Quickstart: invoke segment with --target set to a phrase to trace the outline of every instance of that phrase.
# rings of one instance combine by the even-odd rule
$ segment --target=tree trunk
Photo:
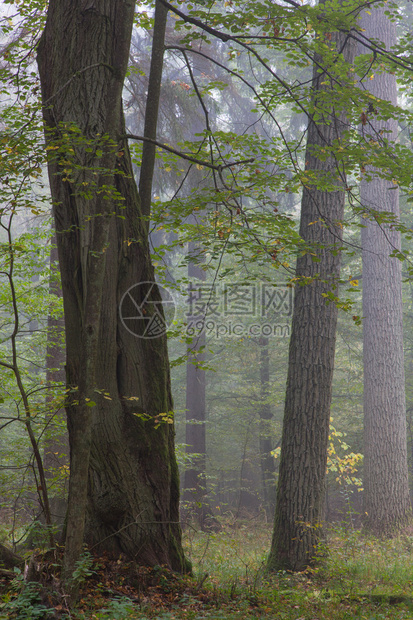
[[[361,234],[363,266],[363,318],[364,384],[364,523],[368,529],[378,534],[393,533],[406,523],[411,514],[408,479],[403,340],[402,293],[401,261],[388,255],[395,249],[401,249],[400,233],[391,226],[377,223],[374,219],[365,218]],[[391,182],[380,178],[371,170],[367,171],[374,176],[371,180],[362,179],[360,191],[360,203],[367,210],[391,212],[399,220],[399,191]],[[362,24],[365,36],[382,41],[385,48],[389,49],[396,44],[395,26],[385,14],[385,7],[380,7],[363,14]],[[379,68],[373,79],[366,79],[365,88],[378,99],[383,99],[397,106],[397,89],[395,76],[388,73],[381,73]],[[398,124],[396,119],[377,121],[372,112],[367,114],[368,123],[361,128],[366,139],[392,141],[397,139]],[[359,53],[367,53],[366,49],[361,48]]]
[[[161,88],[166,30],[168,9],[158,0],[155,3],[153,42],[152,49],[147,98],[145,109],[145,119],[144,136],[152,140],[156,140],[157,136],[157,128],[159,105]],[[142,159],[139,184],[139,193],[141,201],[141,207],[142,213],[147,219],[148,229],[150,219],[153,179],[156,151],[156,147],[154,143],[144,141],[142,147]]]
[[[38,49],[47,145],[50,153],[49,174],[54,210],[65,313],[68,399],[67,411],[71,454],[71,468],[65,564],[66,577],[72,571],[84,540],[96,549],[117,554],[121,552],[140,563],[152,565],[162,564],[179,571],[187,569],[182,550],[178,508],[179,483],[174,451],[174,426],[167,417],[172,408],[166,338],[161,329],[159,337],[146,336],[141,326],[157,317],[162,324],[161,297],[157,286],[149,284],[155,282],[146,232],[126,141],[122,105],[122,94],[135,8],[134,2],[122,0],[69,0],[62,2],[50,0],[45,30]],[[120,300],[123,314],[125,321],[119,319]]]
[[[4,545],[0,543],[0,561],[1,565],[7,569],[13,569],[17,567],[23,568],[26,560],[22,557],[16,554],[10,549]]]
[[[62,432],[62,428],[66,428],[66,416],[64,408],[56,409],[53,386],[57,383],[65,384],[65,356],[63,339],[64,329],[64,317],[55,317],[53,313],[49,311],[47,333],[46,370],[46,382],[51,391],[46,397],[47,411],[46,415],[47,425],[47,437],[44,448],[44,464],[47,481],[52,523],[61,531],[63,527],[67,509],[67,490],[64,476],[58,473],[61,468],[69,465],[69,443],[67,431]],[[49,293],[61,298],[62,294],[61,287],[56,279],[58,267],[58,257],[55,235],[52,240],[50,258],[51,275],[49,287]]]
[[[302,283],[296,287],[289,355],[289,362],[273,540],[268,565],[269,570],[302,570],[312,562],[316,553],[324,514],[325,482],[337,316],[337,309],[335,303],[327,303],[325,296],[337,286],[340,273],[340,252],[345,199],[345,172],[341,164],[331,155],[323,160],[318,157],[318,148],[330,149],[335,141],[343,142],[343,133],[346,128],[346,115],[340,95],[340,84],[343,79],[333,62],[323,73],[319,68],[327,63],[316,56],[312,86],[313,91],[312,104],[313,114],[319,114],[317,121],[310,116],[306,152],[306,167],[310,176],[313,171],[334,186],[328,191],[321,191],[308,184],[303,189],[300,235],[313,249],[297,259],[296,275]],[[341,51],[345,61],[352,64],[354,57],[354,45],[341,33],[330,33],[324,42]]]
[[[276,493],[275,482],[275,458],[271,455],[272,447],[272,443],[270,423],[272,416],[271,406],[268,401],[270,393],[270,373],[269,342],[267,337],[261,337],[259,342],[260,356],[259,370],[260,374],[261,402],[259,410],[260,422],[259,451],[260,449],[260,462],[263,490],[264,509],[269,520],[274,518],[275,500]]]
[[[203,312],[197,312],[195,305],[193,315],[188,317],[188,325],[193,327],[195,334],[192,344],[188,348],[187,352],[186,377],[186,454],[192,460],[185,469],[183,499],[185,503],[185,510],[189,517],[194,515],[202,530],[217,524],[213,515],[207,498],[206,477],[206,373],[202,366],[205,361],[205,352],[206,338],[204,329],[198,334],[199,329],[205,318]],[[206,273],[196,262],[188,262],[188,280],[194,282],[198,281],[201,285],[206,279]],[[189,255],[197,256],[197,247],[196,243],[189,243]]]
[[[206,481],[205,477],[206,465],[206,424],[205,393],[206,383],[205,370],[197,365],[205,362],[205,354],[201,348],[205,346],[205,331],[196,337],[193,344],[187,351],[188,358],[186,368],[186,454],[191,460],[185,470],[183,499],[190,514],[195,516],[202,528],[204,520],[204,503],[206,499]]]

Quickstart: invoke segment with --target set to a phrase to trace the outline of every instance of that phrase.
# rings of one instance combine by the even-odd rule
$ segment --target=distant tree
[[[47,429],[44,450],[44,464],[47,478],[50,485],[49,494],[52,523],[58,526],[61,531],[63,527],[67,508],[67,479],[66,472],[69,465],[69,444],[65,412],[61,397],[56,403],[56,384],[59,385],[58,392],[61,393],[66,379],[65,372],[64,321],[62,314],[56,315],[55,308],[50,308],[47,321],[46,374],[46,381],[49,389],[46,397],[48,413],[46,415]],[[62,294],[59,275],[58,256],[55,237],[53,237],[50,255],[50,273],[49,294],[61,300]]]
[[[205,331],[201,326],[205,319],[204,313],[197,308],[197,304],[191,301],[188,307],[193,309],[187,320],[193,339],[187,350],[186,375],[186,432],[185,436],[186,452],[189,461],[185,469],[183,497],[188,515],[196,517],[202,529],[209,512],[206,485],[206,372],[202,366],[205,362],[205,346],[206,342]],[[188,266],[188,279],[190,283],[196,290],[197,284],[202,284],[206,279],[206,274],[197,263],[196,252],[196,244],[189,243],[189,252],[192,256]]]
[[[408,480],[403,342],[402,289],[401,261],[391,253],[400,251],[401,243],[400,233],[394,225],[386,224],[381,214],[385,212],[392,214],[397,223],[400,216],[398,187],[389,179],[380,178],[378,171],[371,167],[367,167],[361,181],[360,194],[361,206],[368,216],[364,220],[361,234],[363,266],[362,278],[363,298],[364,404],[364,522],[367,528],[376,533],[393,533],[407,522],[411,515],[411,507]],[[373,141],[380,144],[381,148],[390,152],[398,134],[398,122],[396,118],[380,119],[380,99],[397,106],[397,90],[395,74],[373,65],[369,70],[367,79],[363,80],[363,87],[373,96],[371,105],[362,119],[361,131],[362,137],[366,142]],[[374,7],[363,13],[361,23],[365,36],[379,40],[387,51],[396,44],[396,28],[385,13],[385,7]],[[369,50],[360,46],[359,53],[370,54]]]
[[[273,415],[271,405],[269,401],[270,397],[270,360],[269,339],[266,337],[261,337],[259,341],[259,353],[260,357],[259,366],[260,388],[260,396],[261,402],[259,406],[260,427],[259,437],[260,464],[263,492],[263,500],[264,506],[268,519],[272,519],[274,515],[276,488],[275,485],[275,473],[276,469],[275,460],[271,453],[273,447],[272,432],[270,425]]]

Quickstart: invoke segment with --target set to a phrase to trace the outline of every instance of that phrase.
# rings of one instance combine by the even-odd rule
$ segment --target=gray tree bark
[[[156,423],[172,409],[169,370],[165,336],[148,339],[131,335],[119,321],[119,303],[125,292],[137,283],[154,282],[146,229],[126,141],[122,105],[122,89],[127,66],[135,3],[131,0],[50,0],[46,25],[38,49],[38,62],[41,81],[47,144],[50,152],[49,175],[54,211],[65,312],[68,399],[67,408],[71,461],[64,575],[69,578],[85,541],[99,550],[117,554],[121,552],[140,563],[166,565],[179,572],[188,568],[183,555],[178,511],[179,483],[174,451],[174,424]],[[141,286],[134,294],[135,304],[141,305],[146,295],[156,304],[161,301],[158,288]]]
[[[363,338],[364,372],[364,523],[368,529],[378,534],[393,533],[407,522],[411,514],[408,480],[403,339],[401,262],[395,257],[388,256],[394,249],[400,250],[400,233],[391,226],[377,223],[373,217],[364,218],[361,236],[363,267]],[[360,203],[366,211],[389,212],[399,219],[399,190],[389,181],[382,179],[370,169],[366,171],[374,177],[370,180],[362,179],[360,190]],[[361,24],[366,36],[380,40],[387,50],[396,43],[395,26],[384,13],[385,9],[372,7],[369,14],[363,13]],[[366,140],[373,140],[383,144],[397,140],[398,125],[397,119],[381,121],[375,119],[374,109],[366,114],[368,122],[360,128]],[[364,87],[377,98],[397,104],[396,77],[388,73],[379,73],[372,69],[369,73],[369,78],[374,72],[374,78],[365,80]],[[367,53],[366,49],[361,48],[358,53]]]
[[[337,310],[335,303],[328,304],[323,296],[336,287],[340,272],[340,253],[345,200],[345,171],[331,154],[324,160],[319,158],[318,149],[331,147],[334,140],[343,143],[343,133],[347,127],[346,114],[340,95],[340,75],[336,79],[333,65],[319,72],[324,60],[316,56],[312,86],[312,106],[319,119],[309,118],[306,157],[307,171],[315,171],[335,185],[335,191],[322,191],[309,184],[304,187],[301,212],[300,235],[313,249],[297,260],[296,275],[303,283],[296,287],[289,355],[289,362],[273,540],[268,563],[268,570],[302,570],[313,562],[320,536],[324,513],[325,493],[325,481],[336,332]],[[325,40],[342,53],[346,63],[353,63],[355,46],[343,33],[332,33]]]

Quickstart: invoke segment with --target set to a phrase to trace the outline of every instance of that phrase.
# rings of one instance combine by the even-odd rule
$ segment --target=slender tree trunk
[[[185,503],[185,512],[190,516],[194,516],[203,530],[217,524],[212,513],[207,496],[206,469],[206,373],[202,366],[205,361],[205,347],[206,343],[205,330],[202,330],[200,334],[195,336],[187,351],[188,358],[186,368],[186,454],[192,460],[185,470],[183,499]],[[205,282],[206,272],[196,262],[188,262],[188,277],[190,282]],[[202,312],[198,314],[194,308],[194,314],[188,318],[188,324],[193,325],[196,332],[205,319]],[[189,243],[189,255],[197,255],[197,247],[196,243]]]
[[[406,523],[411,514],[408,479],[403,338],[401,261],[388,255],[401,246],[400,233],[391,226],[379,224],[373,219],[367,218],[363,222],[362,234],[363,286],[364,413],[364,523],[368,529],[378,534],[393,533]],[[390,182],[380,178],[371,169],[372,180],[362,179],[360,191],[360,201],[365,210],[392,212],[397,220],[400,214],[398,189]],[[361,22],[366,37],[379,39],[387,50],[397,43],[395,26],[385,14],[385,7],[373,8],[368,13],[364,13]],[[367,112],[367,123],[361,127],[366,140],[391,142],[397,139],[398,124],[396,118],[381,122],[374,118],[375,112]],[[374,73],[374,78],[366,80],[365,88],[378,99],[387,100],[397,106],[397,89],[395,76],[388,73]],[[367,53],[362,47],[360,53]]]
[[[38,50],[47,144],[50,153],[49,174],[54,210],[65,313],[68,399],[67,409],[71,456],[71,467],[64,574],[69,577],[85,541],[98,550],[124,554],[140,563],[166,565],[178,572],[187,569],[182,550],[178,508],[179,483],[174,451],[174,426],[165,421],[172,408],[166,339],[161,329],[159,337],[145,336],[140,324],[157,317],[162,324],[161,296],[154,282],[146,230],[126,141],[122,105],[122,88],[127,65],[135,5],[131,0],[66,0],[50,0],[45,29]],[[120,321],[119,306],[123,299],[122,312],[128,323]]]
[[[272,447],[272,441],[270,423],[272,416],[271,406],[268,401],[270,394],[270,369],[269,346],[268,338],[262,337],[260,340],[260,362],[259,366],[260,376],[261,402],[259,410],[260,422],[260,434],[259,439],[260,461],[263,491],[264,506],[266,513],[268,519],[274,519],[276,489],[275,484],[275,458],[271,455]]]
[[[154,29],[150,71],[150,78],[148,84],[148,91],[145,112],[145,117],[144,136],[153,140],[157,139],[157,126],[163,67],[163,63],[165,43],[165,37],[168,9],[158,0],[155,3]],[[156,150],[155,144],[148,142],[143,142],[142,162],[140,174],[139,191],[142,213],[147,219],[148,227],[151,209],[152,189]]]
[[[57,383],[65,384],[65,371],[64,330],[64,317],[54,317],[53,312],[49,312],[48,321],[46,361],[46,381],[51,390],[45,399],[48,410],[46,415],[48,426],[48,438],[45,442],[44,451],[44,464],[46,476],[49,484],[49,498],[52,521],[55,526],[62,530],[67,510],[67,490],[63,475],[59,475],[58,470],[69,465],[69,443],[66,425],[66,413],[63,407],[56,410],[53,385]],[[58,271],[58,256],[55,235],[52,240],[50,259],[51,278],[49,288],[49,294],[62,298],[62,293],[61,287],[56,279]],[[58,489],[54,488],[57,483]]]
[[[205,370],[198,365],[205,362],[205,354],[202,349],[205,345],[205,334],[204,332],[196,338],[195,344],[188,348],[187,355],[188,355],[186,377],[186,454],[190,459],[190,463],[185,469],[183,499],[190,514],[195,516],[202,528],[204,520],[204,503],[206,499],[206,480],[205,476],[206,466],[206,422],[205,393],[206,383]]]
[[[346,115],[340,95],[340,78],[333,79],[334,65],[329,66],[328,72],[320,72],[319,67],[325,65],[322,59],[316,58],[312,82],[313,93],[312,106],[318,120],[310,116],[306,152],[306,166],[310,176],[312,170],[335,186],[336,191],[321,191],[310,185],[304,187],[301,212],[300,235],[313,249],[297,260],[296,274],[303,284],[296,286],[289,356],[289,362],[273,540],[268,565],[269,570],[302,570],[313,561],[320,535],[324,512],[326,467],[337,316],[337,309],[334,303],[327,303],[325,296],[337,285],[340,272],[340,252],[345,200],[345,172],[332,155],[323,160],[318,157],[318,148],[330,149],[334,141],[343,142],[343,133],[346,128]],[[324,42],[341,51],[346,63],[353,63],[355,46],[341,33],[332,33]]]

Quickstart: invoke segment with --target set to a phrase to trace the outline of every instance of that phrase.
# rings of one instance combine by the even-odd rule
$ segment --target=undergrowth
[[[290,620],[338,620],[355,618],[369,620],[413,618],[413,537],[407,534],[390,540],[381,540],[366,536],[358,531],[335,527],[327,532],[328,553],[322,548],[323,564],[301,574],[279,573],[269,576],[264,570],[271,537],[271,527],[256,521],[233,522],[227,521],[220,532],[200,532],[190,526],[184,533],[185,552],[193,565],[193,577],[172,574],[163,567],[143,568],[123,561],[104,557],[94,558],[88,553],[82,560],[76,577],[81,588],[81,596],[77,607],[69,612],[59,588],[59,580],[53,572],[55,565],[45,556],[35,559],[41,566],[45,584],[26,583],[17,570],[13,580],[2,579],[0,620],[58,618],[74,620],[186,620],[251,618],[270,618]]]

